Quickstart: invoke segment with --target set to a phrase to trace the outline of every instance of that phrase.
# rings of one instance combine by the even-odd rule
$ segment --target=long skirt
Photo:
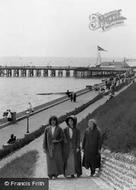
[[[82,174],[82,168],[81,157],[81,153],[79,150],[76,154],[75,158],[76,162],[75,160],[76,170],[76,172],[78,176],[81,176]]]
[[[64,174],[64,167],[62,155],[62,149],[61,144],[56,144],[54,148],[53,155],[53,157],[49,157],[51,156],[47,153],[46,155],[47,161],[47,170],[48,176],[57,176],[63,174]]]
[[[101,155],[98,153],[89,153],[85,152],[83,157],[83,161],[82,166],[83,166],[87,169],[89,169],[90,165],[91,166],[94,168],[100,168],[101,164]]]
[[[70,151],[69,152],[67,161],[65,171],[65,176],[74,175],[76,173],[75,168],[75,161],[74,150],[72,148],[72,144],[70,144]]]

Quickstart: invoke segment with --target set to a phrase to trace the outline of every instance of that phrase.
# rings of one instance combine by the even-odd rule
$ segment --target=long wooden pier
[[[60,66],[62,67],[56,66],[0,66],[0,77],[71,77],[82,78],[101,77],[106,77],[111,76],[117,74],[122,74],[129,71],[131,69],[127,68],[110,68],[104,67],[106,68],[96,67],[82,67]]]

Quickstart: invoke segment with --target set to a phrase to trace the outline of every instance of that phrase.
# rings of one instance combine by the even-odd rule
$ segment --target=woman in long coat
[[[64,167],[62,153],[62,147],[64,136],[63,131],[58,125],[58,120],[56,116],[52,116],[49,120],[49,128],[48,126],[45,130],[44,137],[43,148],[46,154],[47,164],[47,169],[48,175],[50,179],[57,177],[59,175],[64,174]]]
[[[65,137],[63,153],[64,153],[64,173],[65,177],[71,176],[72,178],[76,176],[73,175],[76,174],[78,178],[79,177],[82,175],[81,156],[80,147],[80,132],[76,127],[77,122],[77,118],[73,116],[71,116],[66,119],[66,122],[67,126],[64,130],[64,135]]]
[[[100,168],[101,157],[100,153],[101,147],[101,142],[102,142],[101,138],[101,134],[99,128],[98,128],[95,120],[94,119],[90,119],[88,122],[88,127],[85,132],[83,140],[82,147],[84,153],[83,160],[83,166],[87,169],[91,168],[91,175],[92,177],[95,173],[95,169],[97,168]]]

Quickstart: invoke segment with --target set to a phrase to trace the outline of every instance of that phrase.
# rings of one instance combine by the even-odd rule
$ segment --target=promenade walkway
[[[62,175],[59,179],[55,180],[51,180],[49,183],[50,187],[51,190],[61,190],[65,189],[70,190],[79,190],[83,189],[90,190],[112,190],[113,188],[104,183],[99,177],[89,177],[89,173],[90,174],[88,170],[83,169],[83,175],[81,178],[77,179],[65,179]],[[30,119],[30,131],[37,129],[40,125],[49,123],[48,122],[48,120],[51,115],[55,115],[60,116],[65,113],[70,111],[94,98],[98,93],[99,92],[91,91],[78,97],[76,103],[70,102],[70,100],[44,111],[32,116]],[[22,155],[27,152],[31,150],[37,150],[39,154],[39,157],[35,166],[35,172],[34,177],[47,177],[46,155],[43,152],[42,144],[43,142],[43,135],[38,138],[13,154],[4,159],[0,161],[0,168],[4,166],[4,165],[17,157]],[[7,127],[0,130],[0,142],[2,143],[6,141],[9,136],[10,133],[14,133],[18,137],[22,137],[24,134],[26,130],[26,119],[20,121],[16,124],[8,126]],[[86,109],[77,115],[78,122],[80,121],[90,113],[92,112],[98,107],[106,102],[107,98],[105,95],[103,98],[91,105]],[[65,126],[65,122],[60,125],[63,129]]]
[[[29,121],[30,131],[31,132],[37,129],[43,124],[47,124],[50,116],[55,115],[59,117],[59,116],[63,115],[67,112],[69,112],[73,110],[77,107],[78,107],[92,99],[98,95],[98,92],[93,91],[89,91],[89,92],[77,97],[77,102],[72,102],[69,100],[55,106],[42,111],[36,114],[29,117]],[[1,146],[6,142],[8,138],[9,140],[10,134],[14,133],[17,137],[17,138],[21,138],[25,136],[23,135],[26,134],[27,122],[26,118],[23,119],[14,124],[9,125],[1,129],[0,130],[0,144]]]

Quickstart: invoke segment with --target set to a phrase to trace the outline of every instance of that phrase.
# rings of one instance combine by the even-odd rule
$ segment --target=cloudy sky
[[[0,0],[0,56],[38,56],[73,57],[96,57],[96,47],[99,45],[109,51],[103,53],[103,56],[108,57],[114,56],[115,57],[136,57],[136,21],[135,0],[90,0]],[[103,14],[113,10],[117,10],[122,9],[121,15],[127,17],[124,26],[115,27],[108,31],[102,32],[102,30],[91,31],[88,26],[89,24],[89,15],[97,12]]]

